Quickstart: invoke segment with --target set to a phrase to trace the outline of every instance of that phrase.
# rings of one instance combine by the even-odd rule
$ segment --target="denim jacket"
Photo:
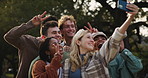
[[[114,78],[135,78],[136,77],[136,73],[140,71],[143,67],[143,66],[140,59],[132,54],[128,49],[124,49],[123,51],[116,56],[116,58],[109,63],[109,72],[111,77]]]

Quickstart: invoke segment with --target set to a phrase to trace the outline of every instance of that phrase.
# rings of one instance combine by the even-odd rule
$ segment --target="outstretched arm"
[[[118,28],[116,28],[112,36],[112,37],[109,38],[103,45],[100,50],[101,50],[100,53],[102,56],[105,56],[105,61],[106,59],[107,63],[113,59],[119,51],[120,41],[123,40],[124,37],[126,37],[126,34],[125,33],[134,17],[138,12],[138,8],[139,9],[136,5],[132,4],[128,4],[127,7],[128,9],[132,10],[132,12],[128,12],[129,15],[127,19],[123,24],[121,24],[123,25]]]
[[[119,29],[119,32],[122,34],[126,33],[125,32],[128,28],[131,22],[134,18],[134,17],[138,12],[139,9],[138,6],[137,6],[134,4],[128,4],[126,8],[128,8],[128,9],[133,11],[131,12],[127,12],[128,14],[128,18],[127,19],[122,25]]]

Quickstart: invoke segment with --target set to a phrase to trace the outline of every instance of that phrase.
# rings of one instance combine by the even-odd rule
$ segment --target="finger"
[[[37,20],[37,16],[33,17],[32,21],[33,20]]]
[[[37,21],[41,21],[40,16],[41,15],[37,15],[36,21],[37,19]]]
[[[133,4],[127,4],[127,7],[139,8],[137,5]]]
[[[98,29],[95,28],[95,31],[98,32],[99,32]]]
[[[137,10],[135,11],[139,10],[139,7],[134,4],[129,4],[125,7],[131,10]]]
[[[52,44],[55,51],[56,53],[58,51],[57,46],[58,45]]]
[[[62,57],[63,56],[59,53],[55,53],[54,56],[55,57],[58,59],[61,59]]]
[[[89,22],[87,23],[91,31],[93,29],[90,23]]]
[[[59,49],[59,53],[62,54],[63,54],[63,48],[60,44]]]
[[[85,26],[84,26],[85,29],[89,31],[91,30],[87,27]]]
[[[40,16],[40,18],[44,17],[47,12],[45,10]]]
[[[96,33],[97,31],[97,29],[95,28],[93,28],[93,32]]]
[[[40,20],[43,21],[47,19],[48,18],[50,17],[48,16],[45,17]]]

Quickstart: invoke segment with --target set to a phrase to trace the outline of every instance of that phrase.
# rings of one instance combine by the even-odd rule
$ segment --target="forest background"
[[[126,19],[127,15],[124,11],[117,8],[117,0],[0,0],[0,45],[1,43],[0,50],[0,77],[3,78],[14,78],[17,72],[18,66],[18,61],[17,49],[5,42],[3,38],[4,34],[10,30],[12,28],[21,24],[21,23],[25,23],[30,20],[30,19],[36,15],[43,13],[45,11],[47,11],[48,15],[53,15],[59,18],[63,15],[73,15],[77,21],[78,29],[82,28],[87,25],[87,22],[90,22],[91,25],[96,28],[100,31],[102,31],[108,35],[106,36],[110,36],[113,32],[116,27],[121,25]],[[125,40],[125,47],[132,51],[132,53],[142,59],[142,61],[144,68],[138,74],[138,78],[148,78],[148,47],[148,0],[135,0],[134,3],[135,4],[140,8],[139,12],[131,24],[131,25],[127,32],[128,34],[127,38]],[[39,31],[39,27],[34,29],[33,29],[26,33],[28,34],[36,36],[40,36]]]

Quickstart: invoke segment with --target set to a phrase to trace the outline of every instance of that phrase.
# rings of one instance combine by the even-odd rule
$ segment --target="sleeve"
[[[38,60],[33,66],[32,73],[32,77],[35,78],[58,78],[57,71],[54,66],[50,64],[46,65],[46,63],[44,61],[40,60]]]
[[[120,46],[119,46],[122,39],[126,37],[126,32],[125,34],[121,34],[118,30],[118,28],[116,28],[112,36],[106,41],[105,42],[102,46],[99,52],[97,53],[100,54],[101,57],[105,62],[107,64],[113,59],[114,59],[118,52],[119,52]]]
[[[20,47],[20,44],[24,43],[23,42],[23,36],[22,36],[25,32],[34,27],[34,26],[30,20],[29,22],[21,24],[20,26],[17,26],[8,31],[4,36],[5,41],[14,46],[15,47]]]
[[[142,60],[132,54],[128,49],[124,49],[120,55],[121,55],[121,56],[125,61],[126,65],[128,68],[133,74],[138,72],[138,71],[142,70],[143,66],[141,61]]]

